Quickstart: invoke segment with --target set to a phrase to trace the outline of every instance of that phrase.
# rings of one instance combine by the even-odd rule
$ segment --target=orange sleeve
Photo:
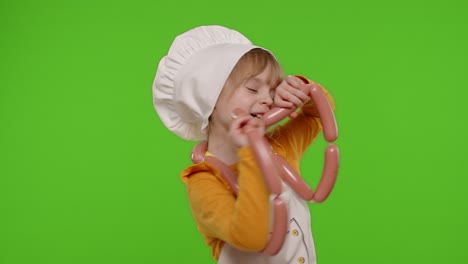
[[[269,231],[269,195],[262,176],[256,163],[252,150],[248,146],[238,150],[238,154],[240,159],[237,167],[239,190],[237,199],[233,194],[219,177],[219,170],[214,173],[206,171],[195,173],[189,176],[187,181],[188,191],[188,196],[192,212],[199,229],[209,244],[219,243],[218,239],[228,243],[242,250],[255,251],[259,251],[263,249],[267,242]],[[212,245],[213,249],[213,254],[216,259],[219,255],[222,245],[218,246]]]
[[[282,146],[288,146],[287,151],[291,159],[296,160],[300,160],[300,159],[307,148],[315,139],[322,129],[320,118],[316,107],[312,100],[311,100],[299,110],[299,114],[296,118],[290,119],[288,121],[281,125],[276,126],[270,133],[271,137],[277,141]],[[333,110],[335,110],[335,104],[333,98],[327,90],[320,85],[326,96]],[[311,81],[300,76],[297,76],[304,80]]]

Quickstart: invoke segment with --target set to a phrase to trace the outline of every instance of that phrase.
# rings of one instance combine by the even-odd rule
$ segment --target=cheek
[[[237,102],[234,108],[239,108],[245,111],[249,111],[251,107],[252,107],[255,102],[256,101],[251,99],[253,98],[249,97],[241,97]]]

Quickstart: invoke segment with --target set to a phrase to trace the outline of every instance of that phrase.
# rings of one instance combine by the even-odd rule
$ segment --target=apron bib
[[[286,203],[288,210],[288,229],[283,246],[277,255],[273,256],[264,255],[258,252],[248,252],[237,249],[226,243],[224,245],[217,264],[290,264],[294,263],[305,264],[316,264],[316,260],[315,249],[310,224],[310,214],[307,202],[303,200],[288,186],[283,183],[283,192],[280,196],[282,200]]]

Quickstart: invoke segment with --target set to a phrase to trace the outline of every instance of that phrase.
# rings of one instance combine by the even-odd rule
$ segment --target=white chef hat
[[[253,48],[257,48],[244,36],[238,32],[221,26],[201,26],[188,31],[176,37],[171,46],[167,55],[162,58],[159,64],[153,84],[153,104],[160,118],[169,130],[186,140],[206,140],[206,132],[209,121],[208,120],[214,108],[225,82],[238,61],[242,56]]]

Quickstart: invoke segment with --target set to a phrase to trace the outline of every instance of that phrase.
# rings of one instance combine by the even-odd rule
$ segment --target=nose
[[[266,94],[262,95],[262,96],[260,100],[260,103],[263,105],[271,106],[273,103],[273,99],[270,94]]]

